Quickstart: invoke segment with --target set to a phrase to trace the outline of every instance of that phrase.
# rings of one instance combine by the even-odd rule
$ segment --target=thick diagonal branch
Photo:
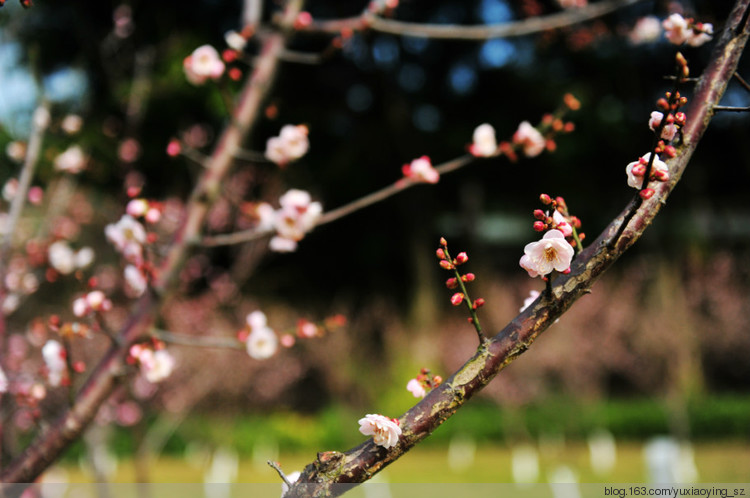
[[[318,459],[307,467],[286,497],[317,496],[337,496],[349,489],[346,485],[366,481],[429,435],[518,356],[528,349],[537,337],[579,298],[590,290],[594,282],[628,249],[638,240],[655,217],[682,175],[713,115],[714,106],[718,104],[737,65],[748,38],[748,16],[750,0],[739,0],[729,16],[724,30],[712,54],[711,63],[699,81],[687,112],[688,122],[682,131],[684,143],[670,164],[670,181],[661,184],[653,197],[642,203],[633,200],[607,227],[597,239],[574,260],[570,273],[555,280],[552,286],[552,295],[543,294],[533,305],[519,315],[485,345],[452,376],[399,418],[402,434],[398,444],[388,449],[375,445],[371,439],[347,452],[326,452],[318,454]],[[627,218],[629,224],[621,230],[621,225]]]
[[[169,290],[185,258],[201,235],[208,210],[219,194],[221,182],[231,168],[236,153],[262,113],[262,104],[272,85],[289,30],[270,35],[265,41],[253,72],[243,88],[230,123],[224,131],[216,146],[204,172],[189,201],[184,218],[159,269],[159,278],[153,283],[153,289],[137,302],[129,320],[117,335],[117,341],[95,368],[77,396],[74,405],[35,440],[0,475],[2,482],[30,482],[36,479],[68,446],[80,436],[114,388],[119,378],[125,374],[125,359],[130,343],[148,334],[164,296]],[[302,0],[292,0],[287,7],[281,26],[291,27],[301,8]]]

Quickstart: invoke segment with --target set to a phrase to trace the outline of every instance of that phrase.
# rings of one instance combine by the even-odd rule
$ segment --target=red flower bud
[[[641,177],[645,174],[646,170],[646,166],[642,164],[638,164],[633,167],[631,171],[633,175],[637,177]]]
[[[677,112],[675,115],[675,121],[678,125],[682,126],[685,124],[686,120],[686,116],[684,112]]]
[[[546,214],[540,209],[535,209],[533,213],[534,218],[538,220],[542,220],[546,219]]]
[[[442,268],[447,270],[451,270],[455,268],[453,264],[450,262],[444,259],[445,260],[441,260],[439,263]]]
[[[442,248],[438,248],[436,252],[436,256],[440,259],[446,259],[446,256],[444,251]]]
[[[539,198],[542,203],[546,205],[550,204],[551,200],[551,198],[549,195],[542,193]]]
[[[670,107],[669,106],[667,99],[663,98],[661,98],[657,100],[656,104],[657,108],[661,109],[662,110],[666,110]]]
[[[540,221],[535,221],[533,224],[533,229],[538,232],[541,232],[545,230],[546,226],[544,222]]]
[[[446,280],[445,284],[448,289],[454,289],[458,286],[458,282],[456,278],[454,277],[453,277]]]
[[[468,256],[466,252],[461,252],[456,256],[455,263],[459,265],[467,262],[468,260]]]
[[[639,192],[639,196],[640,195],[642,199],[646,200],[652,197],[655,193],[654,189],[650,188],[647,188]]]
[[[668,157],[673,158],[676,156],[676,151],[675,147],[671,145],[667,145],[664,149],[664,152]]]
[[[456,306],[460,305],[463,301],[465,296],[464,295],[464,294],[459,292],[452,295],[450,300],[452,305]]]
[[[445,247],[447,247],[447,242],[445,238],[443,237],[441,237],[440,240],[440,244]]]
[[[475,275],[472,273],[467,273],[461,277],[461,280],[464,282],[470,282],[475,280]]]
[[[432,378],[433,387],[435,387],[439,386],[442,382],[443,380],[441,376],[437,375]]]
[[[473,309],[477,309],[485,304],[485,300],[482,298],[477,298],[474,302],[472,307]]]

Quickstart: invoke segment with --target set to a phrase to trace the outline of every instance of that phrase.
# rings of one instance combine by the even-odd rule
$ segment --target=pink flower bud
[[[452,305],[456,306],[460,305],[463,301],[465,297],[465,295],[464,294],[459,292],[452,295],[450,300]]]
[[[546,226],[544,222],[540,221],[535,221],[533,224],[533,229],[538,232],[541,232],[545,230]]]
[[[446,256],[444,251],[442,248],[438,248],[436,252],[436,256],[440,259],[446,259]]]
[[[477,298],[474,302],[472,307],[473,309],[477,309],[485,304],[485,300],[482,298]]]
[[[447,247],[447,242],[445,238],[443,237],[441,237],[439,242],[442,246]]]
[[[546,218],[546,214],[540,209],[535,209],[533,213],[534,218],[538,220],[545,220]]]
[[[543,193],[543,194],[540,195],[540,198],[539,198],[542,203],[546,205],[550,204],[551,200],[551,197],[548,195]]]
[[[665,153],[668,157],[673,158],[676,156],[676,151],[675,147],[671,145],[667,145],[664,149],[664,155]]]
[[[458,282],[456,278],[454,277],[453,277],[446,280],[445,284],[448,289],[454,289],[458,286]]]
[[[468,260],[468,256],[466,252],[462,252],[457,255],[455,263],[459,265],[467,262]]]
[[[682,126],[685,124],[686,120],[686,116],[684,112],[677,112],[674,117],[676,124]]]
[[[646,170],[646,166],[642,164],[638,164],[632,168],[632,173],[634,176],[641,177],[645,175]]]
[[[669,174],[667,171],[661,170],[655,170],[652,175],[656,180],[664,182],[669,180]]]
[[[650,188],[647,188],[639,192],[639,196],[640,195],[642,199],[646,200],[652,197],[655,193],[654,189]]]
[[[173,157],[178,156],[181,152],[182,145],[177,139],[173,139],[168,143],[166,151],[168,156]]]
[[[669,107],[668,101],[664,98],[661,98],[657,100],[656,105],[659,109],[663,110],[667,110]]]
[[[455,268],[453,264],[447,260],[444,259],[439,262],[439,263],[442,268],[447,270],[451,270]]]
[[[467,273],[461,277],[461,280],[464,282],[470,282],[475,280],[475,275],[472,273]]]
[[[437,375],[433,377],[432,381],[433,383],[433,387],[435,387],[439,386],[442,382],[443,380],[441,376]]]

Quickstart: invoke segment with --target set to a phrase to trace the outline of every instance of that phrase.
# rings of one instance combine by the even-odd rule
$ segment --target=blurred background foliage
[[[398,180],[402,165],[425,153],[436,164],[463,154],[477,124],[492,123],[501,139],[509,139],[522,119],[536,123],[570,91],[582,101],[581,110],[568,116],[577,128],[559,139],[556,152],[511,164],[504,157],[483,160],[442,178],[437,186],[420,186],[308,234],[294,254],[266,254],[266,241],[200,252],[188,261],[176,294],[163,306],[161,327],[192,334],[234,335],[249,310],[263,309],[276,330],[291,330],[299,317],[317,320],[338,312],[349,317],[347,328],[301,344],[265,362],[251,361],[244,352],[174,348],[180,367],[153,397],[152,409],[165,415],[165,446],[184,444],[182,430],[221,439],[224,425],[204,422],[201,416],[244,416],[229,433],[234,444],[252,444],[260,434],[272,434],[283,446],[344,449],[358,433],[340,428],[363,412],[401,413],[414,401],[403,387],[425,365],[446,378],[474,351],[475,337],[460,311],[450,306],[433,254],[440,236],[447,236],[452,250],[470,254],[468,269],[479,276],[471,292],[488,300],[481,317],[492,331],[512,320],[530,289],[542,289],[517,266],[524,244],[535,239],[531,215],[540,192],[563,196],[592,241],[634,194],[625,182],[624,166],[646,152],[652,139],[646,124],[655,101],[668,89],[675,48],[664,41],[636,46],[626,38],[638,18],[649,14],[665,18],[677,5],[666,1],[645,1],[591,22],[530,36],[476,42],[432,40],[370,32],[357,33],[338,51],[318,65],[284,63],[264,117],[246,146],[259,152],[282,125],[304,123],[310,128],[310,154],[285,169],[240,160],[226,187],[244,200],[272,200],[289,187],[307,189],[330,210]],[[606,427],[619,437],[647,437],[660,432],[748,438],[750,367],[750,264],[747,186],[750,182],[749,116],[726,113],[714,119],[682,182],[644,239],[530,350],[489,385],[479,402],[438,431],[435,440],[463,431],[481,437],[510,439],[552,428],[572,437],[583,436],[591,426]],[[127,200],[124,186],[142,183],[145,197],[162,200],[177,213],[201,169],[189,160],[168,158],[164,150],[170,138],[191,136],[206,155],[228,117],[221,92],[236,92],[236,81],[195,88],[183,78],[182,59],[206,42],[221,50],[225,31],[240,28],[241,3],[215,0],[173,2],[38,2],[26,11],[10,0],[0,14],[0,143],[27,139],[30,113],[41,93],[53,103],[53,117],[78,112],[86,122],[76,141],[92,156],[87,171],[77,178],[75,204],[89,213],[76,242],[96,247],[99,277],[117,274],[118,259],[104,239],[102,227],[118,218]],[[547,14],[559,10],[552,1],[401,0],[396,17],[417,22],[470,24],[506,22],[522,18],[531,3]],[[22,308],[11,317],[12,329],[22,335],[31,319],[51,313],[70,314],[70,302],[59,297],[81,291],[80,283],[61,281],[42,285],[33,307]],[[717,33],[733,1],[682,1],[686,14],[714,24]],[[316,20],[357,15],[367,3],[312,0],[306,6]],[[71,143],[53,128],[35,184],[45,187],[55,181],[51,160]],[[210,217],[208,231],[218,233],[236,229],[237,207],[221,201]],[[298,35],[292,49],[316,54],[330,46],[330,36]],[[693,74],[700,74],[712,47],[684,48]],[[747,105],[750,96],[734,83],[724,99],[728,105]],[[135,160],[123,160],[122,143],[135,138],[139,151]],[[17,174],[17,166],[2,158],[0,182]],[[121,295],[111,322],[123,321],[129,302]],[[65,398],[51,395],[45,409],[54,414]],[[92,361],[103,344],[85,344],[83,354]],[[149,414],[147,428],[124,434],[146,436],[155,426]],[[266,20],[277,7],[265,2]],[[749,76],[747,57],[739,74]],[[131,386],[116,395],[126,400]]]

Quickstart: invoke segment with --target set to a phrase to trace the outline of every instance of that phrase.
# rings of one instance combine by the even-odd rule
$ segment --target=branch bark
[[[220,193],[221,182],[231,167],[244,138],[250,134],[262,110],[261,106],[272,86],[290,29],[302,6],[303,0],[293,0],[288,3],[281,24],[285,29],[269,36],[265,41],[253,72],[245,84],[238,100],[232,120],[220,138],[205,170],[188,203],[185,216],[159,269],[158,276],[151,289],[136,303],[128,321],[118,334],[115,343],[95,368],[77,395],[74,405],[36,439],[0,473],[0,481],[7,483],[25,483],[34,481],[74,441],[78,438],[93,419],[101,405],[112,392],[118,381],[127,371],[125,361],[129,346],[134,341],[149,334],[164,295],[168,292],[185,258],[200,237],[209,208]]]
[[[687,111],[688,123],[682,128],[683,142],[676,157],[670,161],[670,181],[659,184],[654,196],[643,203],[637,195],[589,247],[578,256],[571,266],[571,272],[556,279],[551,288],[551,293],[546,292],[475,353],[459,370],[398,419],[403,433],[397,445],[388,449],[375,445],[371,439],[343,453],[332,451],[319,453],[317,459],[307,467],[285,497],[340,496],[354,485],[366,481],[424,439],[496,376],[499,372],[530,347],[535,340],[580,297],[589,292],[594,282],[628,249],[638,240],[656,216],[681,177],[712,117],[729,81],[734,73],[749,36],[750,0],[738,0],[728,18],[724,29],[712,53],[711,62],[698,82]]]

